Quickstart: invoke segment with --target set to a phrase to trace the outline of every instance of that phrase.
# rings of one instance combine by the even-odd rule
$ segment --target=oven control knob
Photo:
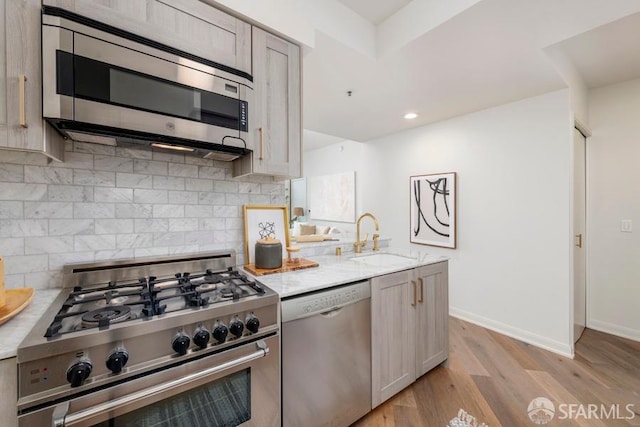
[[[190,345],[190,338],[184,333],[180,331],[173,339],[172,343],[172,347],[174,351],[181,355],[185,355]]]
[[[244,325],[241,320],[236,317],[230,324],[229,328],[231,333],[238,338],[242,336],[244,329]]]
[[[197,346],[201,348],[205,348],[210,339],[210,334],[208,330],[204,328],[200,327],[195,332],[193,337],[193,341]]]
[[[227,327],[224,323],[218,322],[215,326],[212,334],[215,340],[220,343],[225,341],[229,331]]]
[[[67,370],[66,376],[68,381],[71,385],[71,387],[76,387],[81,386],[91,373],[93,365],[89,359],[82,359],[74,364]]]
[[[260,321],[259,320],[255,315],[251,314],[249,315],[248,315],[246,320],[245,323],[247,329],[252,333],[257,333],[260,325]]]
[[[114,374],[120,373],[127,362],[129,357],[128,352],[124,349],[120,349],[115,351],[107,358],[106,365],[109,370]]]

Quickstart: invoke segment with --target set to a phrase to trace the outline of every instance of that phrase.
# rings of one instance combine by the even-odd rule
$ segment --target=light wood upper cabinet
[[[43,0],[44,4],[62,8],[163,44],[235,69],[251,74],[251,25],[243,21],[197,0]]]
[[[299,177],[301,173],[301,81],[300,47],[253,26],[252,48],[253,52],[254,100],[249,107],[249,122],[253,155],[237,160],[234,164],[234,176],[241,176],[251,174],[260,174],[286,178]]]
[[[418,378],[448,358],[448,262],[443,262],[419,268],[371,278],[372,330],[372,407],[377,406],[412,383]]]
[[[2,0],[0,4],[0,17],[2,24],[0,40],[0,67],[0,148],[6,148],[41,152],[57,160],[62,160],[64,153],[64,145],[60,136],[48,129],[42,118],[41,38],[41,0]]]

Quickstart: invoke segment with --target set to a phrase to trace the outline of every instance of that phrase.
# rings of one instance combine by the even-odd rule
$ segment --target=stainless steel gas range
[[[18,415],[20,427],[33,426],[280,426],[280,364],[279,297],[274,291],[233,270],[236,262],[235,252],[227,251],[175,257],[151,258],[66,266],[63,273],[64,290],[18,349],[19,394]]]

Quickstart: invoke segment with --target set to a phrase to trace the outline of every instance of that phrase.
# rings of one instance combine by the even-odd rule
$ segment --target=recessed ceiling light
[[[419,114],[415,113],[411,112],[413,113],[408,113],[404,115],[404,118],[409,120],[411,119],[415,119],[418,115]]]

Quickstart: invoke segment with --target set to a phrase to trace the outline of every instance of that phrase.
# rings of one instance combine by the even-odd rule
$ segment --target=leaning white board
[[[307,196],[311,219],[341,222],[355,222],[355,171],[312,177],[308,177],[308,183]]]

